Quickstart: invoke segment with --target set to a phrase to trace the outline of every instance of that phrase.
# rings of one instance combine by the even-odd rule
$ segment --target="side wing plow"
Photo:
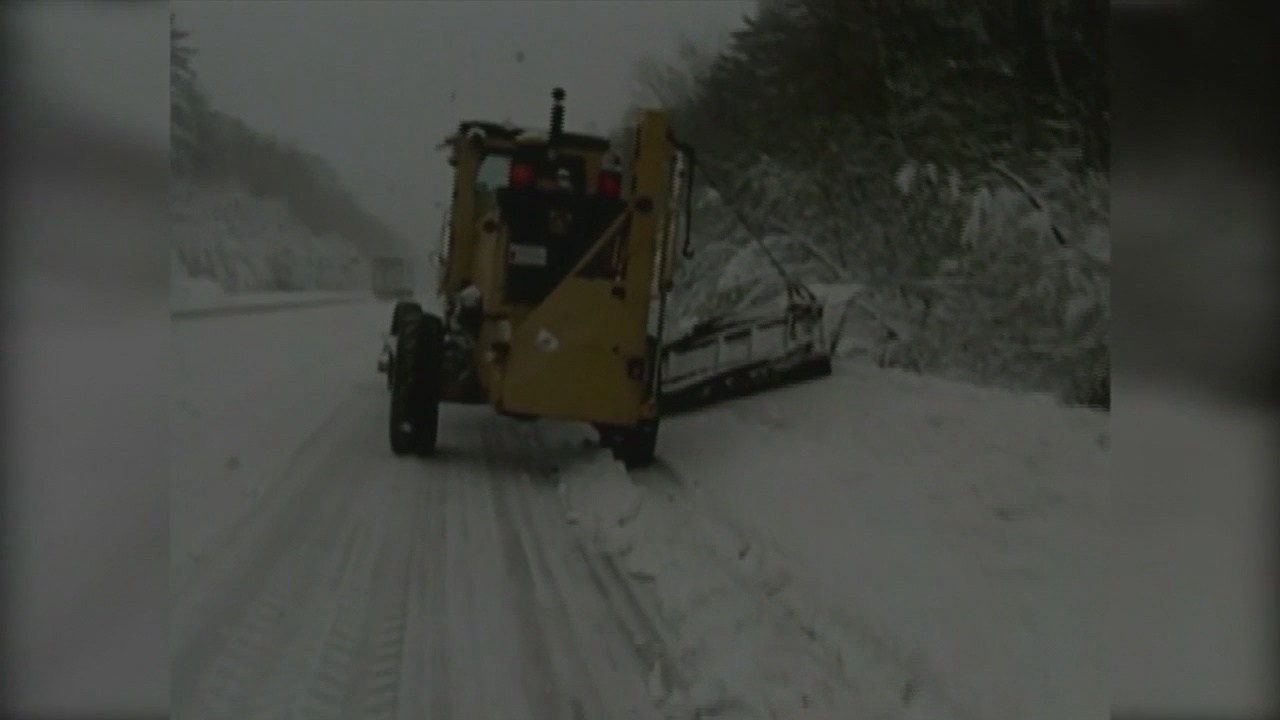
[[[791,292],[783,310],[749,313],[696,327],[690,333],[665,345],[661,353],[661,383],[660,405],[663,414],[673,414],[778,387],[829,375],[832,371],[832,324],[828,315],[834,308],[805,289],[800,292]]]

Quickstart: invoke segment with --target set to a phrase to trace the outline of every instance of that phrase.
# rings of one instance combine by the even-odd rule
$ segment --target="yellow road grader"
[[[455,182],[440,254],[438,288],[444,311],[436,316],[409,299],[396,303],[380,369],[388,375],[390,445],[394,454],[428,456],[436,452],[441,403],[489,404],[500,414],[523,419],[550,418],[591,423],[600,434],[601,443],[632,468],[654,461],[666,371],[672,374],[671,403],[791,376],[829,373],[830,361],[823,338],[822,309],[813,296],[789,302],[781,316],[726,322],[664,346],[668,298],[680,257],[690,256],[694,150],[674,137],[665,112],[640,112],[626,164],[606,138],[564,131],[564,91],[555,89],[548,133],[489,122],[464,120],[445,142]]]
[[[674,138],[662,112],[644,112],[636,127],[626,188],[621,161],[606,139],[564,131],[564,92],[556,89],[548,134],[480,121],[463,121],[448,142],[454,185],[438,290],[443,300],[443,316],[429,314],[411,300],[396,304],[392,317],[393,350],[389,353],[391,449],[398,454],[432,455],[436,448],[440,403],[490,403],[499,413],[520,418],[555,418],[592,423],[618,458],[633,466],[653,461],[658,428],[658,344],[677,257],[682,202],[691,190],[692,151]]]

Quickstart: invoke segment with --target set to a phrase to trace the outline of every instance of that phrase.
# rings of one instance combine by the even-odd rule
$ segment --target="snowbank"
[[[207,277],[194,278],[187,275],[187,271],[175,254],[171,254],[170,292],[171,306],[175,309],[193,307],[203,307],[227,302],[229,296],[217,282]]]
[[[189,276],[174,252],[171,257],[170,311],[174,316],[211,314],[224,311],[251,310],[266,308],[302,306],[367,297],[368,292],[337,292],[313,291],[228,293],[215,281],[206,277],[193,278]]]
[[[768,545],[800,589],[797,599],[828,618],[833,642],[852,653],[865,644],[858,634],[882,635],[900,658],[911,658],[919,679],[978,717],[1080,718],[1105,716],[1109,702],[1102,594],[1109,537],[1106,415],[1057,407],[1050,398],[982,389],[895,371],[847,366],[829,380],[745,400],[666,423],[659,453],[742,533]]]
[[[969,716],[915,658],[897,651],[886,632],[862,626],[856,634],[839,635],[839,616],[828,612],[795,585],[789,565],[764,543],[739,531],[661,470],[634,475],[641,483],[633,483],[621,466],[602,455],[564,471],[563,479],[569,517],[596,550],[610,556],[653,601],[658,622],[667,629],[663,659],[650,675],[650,693],[670,717],[812,717],[833,719],[854,717],[963,718]]]
[[[335,291],[369,287],[369,269],[364,259],[347,241],[335,235],[317,236],[300,223],[281,200],[258,198],[234,187],[210,188],[178,184],[171,196],[172,244],[171,278],[175,293],[208,294],[215,285],[228,293],[318,290]]]
[[[563,474],[571,517],[601,551],[615,555],[655,596],[664,620],[672,626],[687,687],[670,689],[667,703],[767,717],[1081,718],[1106,716],[1110,700],[1104,639],[1105,553],[1108,549],[1106,416],[1058,407],[1050,398],[982,389],[900,372],[861,367],[840,369],[831,380],[775,392],[663,423],[659,468],[630,475],[604,457]]]
[[[778,641],[787,639],[753,594],[744,593],[721,567],[704,538],[696,537],[692,518],[633,485],[622,468],[602,453],[592,461],[566,469],[563,479],[570,521],[580,525],[592,547],[617,561],[634,582],[644,585],[655,601],[659,622],[671,629],[671,647],[665,648],[664,659],[651,671],[650,694],[670,716],[791,717],[811,704],[823,703],[820,675],[811,674],[792,648]]]
[[[372,300],[368,293],[356,292],[331,292],[314,291],[310,292],[275,292],[230,294],[196,293],[181,299],[171,300],[171,315],[175,318],[188,318],[222,314],[250,312],[268,310],[301,308],[345,302],[359,302]]]

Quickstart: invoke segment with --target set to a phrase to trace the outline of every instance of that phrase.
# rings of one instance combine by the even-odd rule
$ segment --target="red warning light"
[[[534,180],[533,166],[526,164],[514,164],[510,167],[509,176],[509,185],[513,187],[522,187],[532,185]]]
[[[598,194],[609,197],[615,198],[619,197],[621,188],[621,174],[612,171],[602,170],[598,173],[597,186],[597,190]]]

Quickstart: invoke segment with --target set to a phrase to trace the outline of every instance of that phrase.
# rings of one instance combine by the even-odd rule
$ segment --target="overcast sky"
[[[192,0],[171,3],[179,25],[193,32],[197,71],[215,107],[239,116],[254,127],[288,138],[328,159],[367,206],[409,237],[434,237],[439,215],[435,205],[446,197],[450,184],[443,158],[432,149],[459,118],[471,117],[540,125],[548,123],[551,89],[558,84],[567,90],[567,124],[571,129],[609,131],[635,96],[632,79],[636,63],[645,56],[670,56],[683,38],[714,44],[738,26],[755,4],[753,0],[472,0],[468,2],[417,1]]]

